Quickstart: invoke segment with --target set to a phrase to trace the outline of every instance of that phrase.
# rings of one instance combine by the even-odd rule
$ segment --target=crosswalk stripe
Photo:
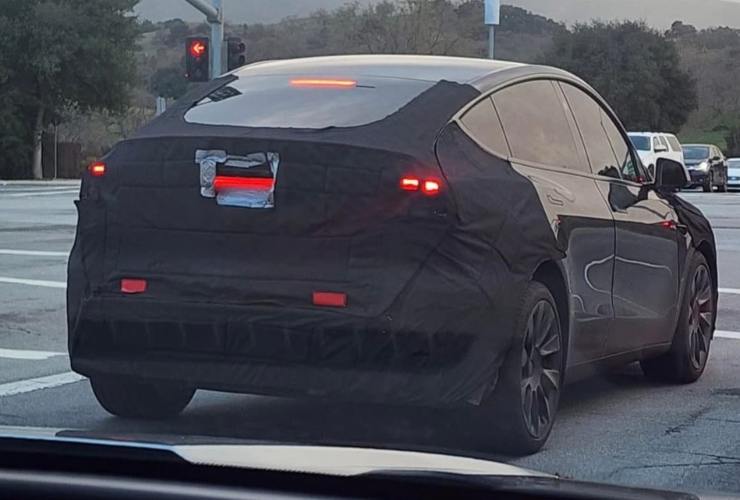
[[[45,251],[26,250],[6,249],[0,249],[0,255],[23,256],[55,257],[68,257],[69,252]]]
[[[41,280],[25,279],[6,277],[0,277],[0,283],[12,284],[16,284],[49,288],[66,289],[67,285],[66,282],[62,282]]]
[[[718,293],[727,294],[740,295],[740,289],[732,288],[720,288]]]
[[[0,358],[4,359],[23,360],[45,360],[56,357],[66,356],[66,354],[61,352],[55,352],[31,350],[5,349],[0,348]]]
[[[32,392],[40,390],[54,388],[78,382],[86,378],[72,371],[53,375],[23,380],[2,384],[0,384],[0,397],[13,396]]]

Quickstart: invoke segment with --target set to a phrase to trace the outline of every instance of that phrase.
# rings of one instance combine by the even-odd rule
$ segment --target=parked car
[[[725,157],[720,148],[714,145],[708,144],[688,144],[683,146],[685,162],[691,177],[691,187],[696,187],[701,186],[704,192],[711,192],[716,187],[719,192],[726,192],[728,187],[728,169]]]
[[[731,158],[727,160],[728,172],[728,189],[740,189],[740,158]]]
[[[666,133],[644,132],[629,132],[629,136],[631,141],[635,147],[642,162],[648,169],[653,176],[658,158],[667,158],[678,162],[684,165],[684,156],[681,144],[675,135]]]
[[[466,430],[473,428],[488,447],[527,454],[542,448],[551,431],[565,381],[638,360],[647,376],[680,384],[696,381],[705,369],[715,324],[717,295],[716,253],[711,227],[699,211],[673,193],[690,182],[681,163],[663,158],[657,160],[655,181],[650,180],[616,114],[590,86],[572,74],[553,68],[465,58],[384,55],[328,57],[256,63],[194,90],[134,136],[120,143],[83,177],[76,240],[69,261],[68,291],[69,349],[72,369],[89,377],[98,402],[114,416],[161,419],[181,413],[198,389],[458,408]]]

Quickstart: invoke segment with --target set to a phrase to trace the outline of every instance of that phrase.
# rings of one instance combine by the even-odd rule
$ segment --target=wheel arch
[[[542,262],[532,276],[533,280],[543,284],[550,292],[555,300],[564,338],[564,368],[567,367],[570,339],[570,310],[568,286],[562,266],[554,260]]]

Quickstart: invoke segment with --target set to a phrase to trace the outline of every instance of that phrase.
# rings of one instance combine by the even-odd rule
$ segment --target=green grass
[[[727,146],[724,131],[689,130],[685,130],[678,134],[679,139],[682,144],[690,144],[694,143],[705,144],[712,144],[718,146],[723,150],[727,150]]]

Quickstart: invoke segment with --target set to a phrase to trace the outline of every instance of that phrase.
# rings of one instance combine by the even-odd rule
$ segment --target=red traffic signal
[[[210,49],[209,38],[205,37],[189,37],[186,42],[186,75],[188,80],[192,82],[205,82],[209,80],[210,72]]]
[[[189,47],[189,51],[192,57],[199,58],[205,54],[208,49],[207,45],[200,40],[196,40],[191,42]]]

